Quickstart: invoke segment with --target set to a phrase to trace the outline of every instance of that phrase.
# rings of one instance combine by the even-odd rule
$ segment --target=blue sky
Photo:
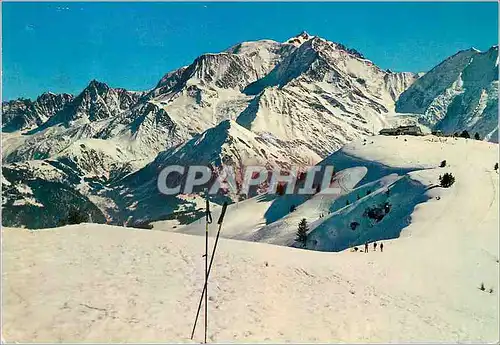
[[[425,71],[459,50],[474,47],[484,50],[497,43],[498,11],[496,2],[484,3],[258,3],[65,3],[4,3],[2,7],[3,21],[3,100],[21,97],[33,98],[45,91],[79,93],[92,78],[103,81],[114,87],[122,87],[133,90],[143,90],[153,87],[166,72],[190,63],[202,53],[221,51],[239,42],[266,38],[283,41],[303,30],[356,49],[382,68],[389,68],[395,71]]]

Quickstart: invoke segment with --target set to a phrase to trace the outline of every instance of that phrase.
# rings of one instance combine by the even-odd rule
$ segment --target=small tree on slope
[[[476,132],[474,136],[475,141],[476,140],[480,140],[480,136],[478,132]]]
[[[445,173],[444,175],[439,177],[439,179],[441,187],[446,188],[450,187],[455,181],[455,180],[454,176],[450,173]]]
[[[494,169],[496,172],[499,168],[498,161],[496,164],[495,162]]]
[[[66,218],[63,218],[59,219],[57,226],[71,225],[76,224],[84,223],[89,221],[89,216],[82,211],[72,206],[69,210]]]
[[[304,248],[307,240],[307,231],[309,230],[308,227],[307,222],[305,218],[301,218],[303,219],[299,222],[296,240],[296,242],[301,243]]]

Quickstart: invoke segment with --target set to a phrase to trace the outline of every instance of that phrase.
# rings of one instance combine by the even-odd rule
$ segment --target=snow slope
[[[422,219],[418,216],[410,236],[385,243],[384,252],[357,253],[353,252],[325,253],[224,239],[220,240],[208,288],[210,313],[208,336],[210,342],[495,342],[499,339],[498,322],[498,178],[485,182],[478,199],[493,203],[489,209],[478,203],[479,215],[471,217],[456,208],[457,194],[452,191],[428,207],[435,218]],[[102,225],[82,225],[35,231],[3,228],[3,316],[2,334],[6,341],[31,342],[188,342],[203,282],[203,237],[163,232],[126,229]],[[194,341],[202,341],[203,312]],[[478,289],[482,281],[493,293]],[[456,223],[449,223],[456,216]]]
[[[317,194],[298,205],[295,211],[270,223],[266,217],[275,203],[287,206],[290,200],[263,195],[232,205],[228,209],[211,276],[209,291],[209,342],[499,342],[499,254],[498,173],[492,168],[498,159],[498,144],[460,138],[376,136],[350,143],[319,164],[336,164],[337,185],[356,188],[339,196]],[[92,224],[86,224],[34,231],[12,228],[2,228],[3,264],[3,306],[2,335],[7,341],[68,342],[188,342],[202,284],[204,239],[203,234],[203,221],[174,229],[166,222],[158,222],[151,231]],[[295,236],[296,221],[305,216],[310,222],[307,250],[286,247]],[[378,222],[362,215],[365,209],[389,200],[392,209]],[[366,241],[384,242],[384,251],[355,252],[349,249]],[[457,180],[450,188],[433,187],[444,172],[451,172]],[[3,180],[27,197],[36,191],[14,185]],[[201,341],[203,329],[199,327],[194,341]],[[354,219],[360,224],[353,232],[349,225]],[[215,222],[210,229],[212,245],[216,228]],[[218,217],[219,208],[213,206],[214,220]],[[283,245],[278,246],[248,241],[262,241]],[[442,159],[448,161],[445,168],[438,167]]]
[[[498,177],[492,170],[498,156],[498,145],[469,139],[441,138],[433,136],[420,137],[404,136],[397,137],[375,136],[348,144],[321,162],[320,165],[334,165],[336,173],[332,187],[341,187],[344,192],[331,194],[329,190],[323,190],[312,197],[297,195],[270,196],[246,201],[240,211],[234,206],[234,218],[240,220],[235,223],[236,229],[229,230],[221,235],[230,238],[291,246],[296,246],[295,238],[299,221],[304,217],[310,224],[310,236],[306,245],[308,249],[327,251],[339,251],[369,242],[406,236],[415,225],[412,220],[421,209],[432,210],[437,207],[427,208],[428,204],[448,205],[447,196],[452,190],[456,205],[465,215],[468,208],[488,210],[494,196],[484,196],[485,200],[471,199],[469,195],[475,195],[474,190],[491,188],[491,180]],[[436,186],[439,182],[439,176],[446,172],[452,173],[458,181],[448,190]],[[175,231],[193,234],[204,235],[203,222],[196,222],[183,227],[177,227]],[[450,214],[448,220],[447,228],[456,226]],[[428,216],[421,214],[420,219],[435,218],[432,213]],[[445,168],[438,167],[443,160],[448,161]],[[158,225],[154,229],[172,230]],[[290,205],[296,206],[296,211],[290,212]],[[383,212],[377,221],[376,212]],[[253,221],[248,219],[248,214],[253,214]],[[350,225],[358,222],[353,230]]]

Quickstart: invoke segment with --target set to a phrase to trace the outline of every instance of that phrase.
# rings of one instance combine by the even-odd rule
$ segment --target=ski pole
[[[212,219],[209,207],[208,190],[206,193],[206,230],[205,235],[206,233],[205,240],[205,282],[204,286],[208,286],[208,240],[209,234],[208,232],[209,226],[212,222]],[[207,294],[205,294],[205,311],[204,309],[205,316],[204,321],[205,325],[204,330],[204,342],[206,345],[207,339],[208,316],[208,303]]]
[[[210,273],[214,258],[215,251],[217,246],[224,216],[227,208],[227,203],[226,201],[223,205],[221,213],[217,222],[219,226],[210,261],[203,290],[201,295],[193,328],[192,330],[191,339],[193,339],[196,327],[199,314],[203,300],[203,297],[207,298],[207,286],[208,278]]]

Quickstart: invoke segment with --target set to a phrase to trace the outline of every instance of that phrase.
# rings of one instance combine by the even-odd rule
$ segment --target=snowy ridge
[[[344,189],[344,194],[330,194],[328,189],[309,197],[304,195],[260,196],[232,206],[229,221],[234,227],[221,235],[229,238],[291,246],[297,245],[295,241],[297,225],[305,217],[310,224],[310,235],[306,245],[308,249],[327,251],[340,251],[369,242],[407,236],[414,231],[413,220],[417,213],[420,220],[433,218],[417,210],[424,209],[433,214],[437,197],[445,199],[455,190],[454,198],[467,198],[467,193],[471,193],[475,183],[469,183],[470,179],[489,180],[495,177],[493,168],[499,146],[473,140],[432,137],[390,137],[378,136],[352,142],[322,161],[318,165],[334,165],[336,173],[332,186]],[[457,183],[448,190],[436,187],[439,178],[445,172],[450,172],[456,176]],[[203,223],[196,222],[174,230],[183,233],[203,235]],[[481,206],[474,206],[474,201],[462,201],[462,208],[473,207],[484,212]],[[455,220],[444,215],[443,222],[455,224]],[[156,223],[155,230],[173,230]],[[440,169],[439,164],[445,158],[448,166]],[[297,209],[290,211],[292,204]]]
[[[93,79],[86,88],[65,107],[48,121],[36,130],[39,131],[52,126],[61,124],[67,127],[75,123],[87,123],[115,116],[132,106],[136,102],[141,93],[131,92],[121,89],[115,89],[111,88],[106,84]]]

